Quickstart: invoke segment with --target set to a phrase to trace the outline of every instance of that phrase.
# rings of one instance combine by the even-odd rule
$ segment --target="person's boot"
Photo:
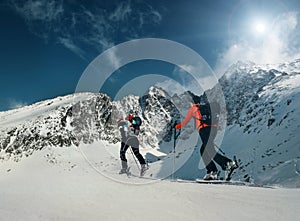
[[[126,161],[121,161],[121,164],[122,168],[119,173],[120,174],[128,173],[129,171],[129,169]]]
[[[218,176],[219,175],[218,171],[214,171],[214,173],[212,170],[211,172],[206,174],[203,179],[204,180],[218,180],[219,179]]]
[[[145,174],[146,170],[150,169],[149,168],[147,164],[142,164],[141,167],[141,171],[140,176],[143,176]]]
[[[230,181],[234,170],[238,168],[238,164],[235,157],[234,158],[231,162],[228,162],[225,170],[225,179],[226,181]]]

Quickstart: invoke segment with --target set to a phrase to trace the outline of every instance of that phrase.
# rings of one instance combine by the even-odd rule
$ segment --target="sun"
[[[251,22],[252,24],[252,28],[251,30],[253,34],[258,35],[262,35],[266,33],[267,29],[267,24],[266,20],[262,19],[256,19]]]
[[[266,30],[266,25],[262,22],[257,22],[256,24],[255,22],[254,28],[257,33],[264,33]]]

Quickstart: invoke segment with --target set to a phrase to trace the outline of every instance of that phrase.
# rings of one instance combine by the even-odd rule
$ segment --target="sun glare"
[[[268,24],[266,20],[265,19],[261,19],[257,18],[251,21],[253,22],[249,23],[252,24],[252,30],[251,30],[253,34],[258,35],[260,35],[265,34],[268,28],[267,25]]]
[[[260,33],[264,33],[266,29],[266,27],[264,23],[257,23],[256,22],[255,27],[256,32]]]

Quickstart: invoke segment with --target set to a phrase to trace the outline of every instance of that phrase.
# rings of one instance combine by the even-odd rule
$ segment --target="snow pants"
[[[133,152],[136,157],[141,165],[144,164],[146,164],[145,160],[141,154],[140,155],[139,148],[139,142],[137,137],[133,136],[129,136],[126,143],[122,141],[121,144],[120,152],[120,156],[121,160],[127,162],[126,156],[126,152],[129,147],[130,145],[131,147]]]
[[[213,172],[217,172],[218,170],[214,162],[215,161],[224,171],[226,168],[227,162],[231,162],[231,160],[225,156],[217,152],[215,148],[214,141],[215,138],[217,134],[217,127],[211,126],[206,126],[208,127],[201,128],[199,132],[200,137],[202,141],[202,145],[200,149],[200,154],[206,167],[207,171],[207,173]]]

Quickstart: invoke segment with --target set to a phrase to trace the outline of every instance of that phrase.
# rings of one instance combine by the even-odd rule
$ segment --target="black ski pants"
[[[202,145],[200,149],[200,154],[206,167],[207,171],[207,173],[213,172],[217,172],[218,171],[214,161],[224,170],[226,169],[227,162],[230,162],[231,160],[225,156],[217,152],[215,148],[214,141],[215,138],[217,134],[217,127],[211,126],[206,126],[208,127],[201,128],[199,132],[200,137],[202,141]]]
[[[138,137],[132,136],[128,137],[126,144],[125,142],[121,142],[120,155],[121,160],[127,162],[126,156],[126,152],[130,145],[134,154],[138,160],[141,165],[144,164],[146,164],[145,160],[141,154],[140,155],[139,148],[139,142],[137,138]]]

